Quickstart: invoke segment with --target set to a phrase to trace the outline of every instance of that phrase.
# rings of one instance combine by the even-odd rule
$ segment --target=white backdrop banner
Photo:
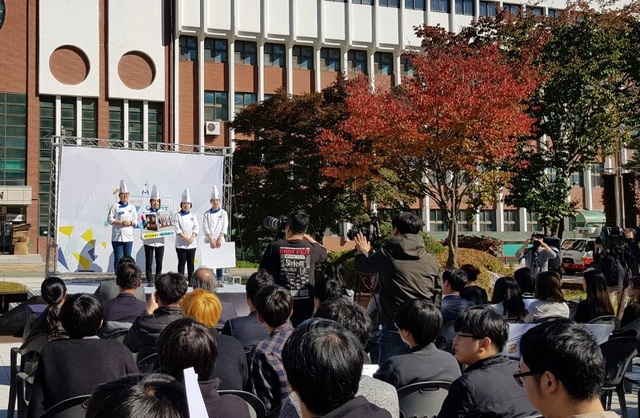
[[[62,147],[58,188],[59,202],[56,222],[58,254],[56,271],[61,272],[102,272],[113,271],[113,254],[111,242],[111,228],[106,219],[110,207],[118,201],[118,187],[120,179],[125,180],[130,193],[130,203],[136,206],[139,216],[148,211],[150,189],[154,184],[158,187],[163,211],[171,213],[178,211],[182,191],[188,186],[193,203],[192,212],[197,214],[201,229],[203,213],[210,208],[209,197],[214,184],[222,191],[224,157],[211,155],[147,152],[122,149],[67,147]],[[166,236],[163,271],[176,271],[177,265],[174,236]],[[139,221],[139,225],[134,231],[134,245],[132,254],[139,266],[145,266],[142,235],[146,232],[140,229],[143,223]],[[202,229],[198,235],[198,249],[196,253],[196,267],[204,264],[202,251],[214,251],[204,244]],[[235,253],[232,260],[225,260],[224,265],[207,265],[213,268],[235,266]],[[214,260],[218,257],[205,257]]]

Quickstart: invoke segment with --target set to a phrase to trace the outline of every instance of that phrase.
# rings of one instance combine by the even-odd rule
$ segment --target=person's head
[[[322,303],[315,312],[314,317],[329,319],[336,321],[356,336],[361,343],[363,348],[366,344],[371,330],[373,326],[370,318],[366,310],[361,306],[342,297],[338,298],[330,299]]]
[[[440,309],[430,301],[421,299],[412,299],[404,302],[397,308],[395,322],[402,338],[406,341],[404,334],[408,332],[417,346],[425,346],[434,342],[442,328],[443,320]]]
[[[253,304],[253,300],[260,289],[265,286],[275,284],[273,277],[264,269],[259,269],[255,272],[247,279],[246,286],[246,290],[247,302],[250,308],[255,309]]]
[[[218,281],[215,273],[213,269],[205,266],[202,266],[194,271],[192,278],[194,288],[201,288],[216,292],[218,287]]]
[[[43,281],[41,285],[41,295],[44,301],[48,305],[58,305],[62,303],[66,297],[67,293],[66,285],[62,279],[58,277],[54,276],[50,276]]]
[[[159,209],[161,206],[161,199],[150,199],[150,207],[155,210]]]
[[[102,305],[99,299],[95,296],[90,294],[81,293],[68,296],[60,311],[60,320],[62,325],[71,339],[81,339],[85,337],[96,335],[101,327],[104,318]]]
[[[586,299],[589,309],[590,316],[595,317],[606,315],[613,315],[614,312],[608,292],[606,278],[600,270],[594,269],[588,269],[583,274],[586,295]]]
[[[523,386],[532,405],[544,416],[553,416],[562,408],[563,412],[570,412],[573,405],[599,401],[605,376],[605,360],[594,336],[582,326],[568,319],[559,319],[540,324],[529,330],[522,336],[520,344],[521,359],[519,372],[530,374],[519,377],[519,383]],[[567,417],[575,413],[567,413]]]
[[[222,313],[222,305],[217,295],[210,291],[203,289],[194,289],[193,291],[185,295],[180,304],[181,311],[184,316],[200,322],[211,329],[215,327],[219,320]]]
[[[185,418],[189,417],[186,394],[184,386],[169,375],[158,373],[151,374],[144,374],[128,375],[101,385],[96,388],[88,402],[86,418]]]
[[[324,415],[334,410],[355,397],[358,389],[363,367],[364,357],[361,344],[353,334],[334,321],[323,319],[314,318],[303,322],[294,331],[285,344],[282,353],[282,359],[289,383],[298,396],[304,408],[314,415]]]
[[[531,240],[530,240],[534,248],[536,249],[540,247],[542,242],[545,237],[544,233],[538,232],[534,232],[531,236]]]
[[[509,327],[503,316],[498,313],[492,308],[486,305],[472,306],[459,315],[454,324],[454,329],[456,336],[453,341],[456,358],[462,363],[470,365],[478,361],[496,354],[502,352],[508,339]]]
[[[532,272],[530,268],[524,267],[520,268],[514,272],[514,277],[522,293],[534,294],[535,290],[535,277]]]
[[[318,305],[330,299],[341,298],[347,294],[344,282],[341,280],[325,276],[317,277],[313,286],[313,293],[316,304]]]
[[[414,214],[410,212],[401,212],[392,219],[392,227],[396,229],[398,234],[418,234],[422,228],[424,223],[421,218]]]
[[[293,212],[288,215],[285,231],[288,229],[291,235],[296,235],[305,234],[307,231],[309,223],[309,216],[306,212],[302,210],[298,210]]]
[[[181,202],[180,205],[181,210],[184,212],[186,212],[190,211],[191,207],[192,207],[192,203],[190,202]]]
[[[495,283],[492,295],[491,303],[495,304],[502,303],[504,310],[504,314],[505,318],[522,320],[527,314],[520,290],[518,285],[514,278],[510,277],[501,277]]]
[[[183,370],[192,366],[200,381],[209,380],[213,372],[215,363],[218,357],[218,349],[216,341],[208,326],[190,318],[182,318],[172,322],[163,329],[157,341],[157,348],[158,363],[163,371],[180,381],[184,381]]]
[[[141,283],[141,271],[139,267],[134,263],[125,262],[118,265],[116,272],[116,283],[121,289],[126,290],[135,289],[139,287]]]
[[[220,199],[210,199],[211,208],[214,210],[216,210],[220,208]]]
[[[136,262],[134,258],[131,256],[125,255],[119,259],[117,265],[118,266],[119,266],[124,263],[131,263],[136,264]]]
[[[491,303],[496,304],[503,302],[507,296],[509,294],[513,292],[513,289],[517,289],[519,294],[519,289],[515,279],[510,277],[504,276],[497,279],[492,292]]]
[[[461,266],[460,265],[460,269],[464,271],[467,275],[467,285],[475,284],[480,274],[480,270],[478,268],[471,264],[465,264]]]
[[[450,290],[453,293],[462,291],[466,285],[467,281],[467,276],[466,272],[460,269],[448,269],[443,272],[443,283],[446,287],[448,283]]]
[[[260,289],[254,298],[253,302],[258,314],[258,319],[272,328],[285,324],[291,315],[293,307],[293,302],[291,294],[287,290],[276,285],[267,285]]]
[[[165,306],[177,304],[185,294],[188,288],[188,282],[182,274],[174,272],[169,272],[156,277],[155,284],[156,292],[154,293],[156,298],[157,303],[161,306]]]
[[[536,278],[535,295],[537,299],[549,302],[564,302],[565,300],[561,288],[561,280],[558,274],[554,272],[546,271],[538,274]]]

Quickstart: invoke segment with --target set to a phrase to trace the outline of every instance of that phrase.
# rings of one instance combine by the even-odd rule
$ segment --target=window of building
[[[388,53],[376,52],[374,55],[374,61],[376,65],[375,70],[376,74],[380,74],[391,75],[393,74],[393,53]]]
[[[539,225],[538,220],[538,214],[527,211],[527,231],[541,231],[542,229],[541,225]]]
[[[215,120],[228,120],[228,92],[210,91],[205,91],[204,98],[204,116],[206,121]]]
[[[219,39],[207,38],[204,42],[204,47],[205,55],[204,57],[205,61],[209,61],[221,63],[227,63],[228,59],[228,44],[226,39]]]
[[[497,15],[497,10],[496,3],[492,2],[484,1],[480,1],[479,4],[479,15],[481,16],[496,17]]]
[[[314,55],[313,47],[307,46],[293,46],[292,50],[293,62],[293,68],[299,68],[309,70],[313,69],[314,67],[313,59]]]
[[[164,141],[163,137],[164,107],[164,103],[160,102],[148,102],[148,143],[163,143]]]
[[[604,180],[603,176],[604,172],[604,163],[592,163],[591,168],[591,187],[604,187]]]
[[[496,210],[480,210],[479,215],[478,213],[480,231],[497,231],[496,216]]]
[[[339,49],[333,48],[322,48],[320,52],[321,60],[321,69],[328,71],[335,71],[337,72],[341,70],[341,66],[340,64],[341,58],[341,54]]]
[[[257,59],[257,46],[255,42],[243,41],[236,41],[234,45],[234,59],[236,64],[249,65],[256,65]]]
[[[39,235],[44,236],[48,234],[49,211],[52,210],[50,204],[50,192],[51,188],[50,184],[51,164],[51,149],[52,137],[55,133],[55,98],[50,96],[40,96],[40,145],[39,168],[39,218],[38,222],[39,228]]]
[[[124,138],[124,128],[123,105],[123,100],[109,100],[109,140],[115,140],[122,141]]]
[[[0,93],[0,185],[6,185],[21,186],[26,184],[26,96],[20,94]]]
[[[571,185],[574,187],[584,187],[584,175],[582,171],[578,172],[575,172],[571,174]]]
[[[179,40],[180,56],[180,60],[192,61],[196,61],[198,58],[198,43],[196,37],[188,36],[180,36]]]
[[[425,10],[425,0],[405,0],[405,7],[406,9],[419,10]]]
[[[1,28],[4,22],[5,14],[5,5],[4,0],[0,0],[0,28]]]
[[[334,2],[338,2],[345,3],[348,1],[346,0],[325,0],[327,1]]]
[[[277,67],[284,68],[286,67],[286,59],[285,46],[280,44],[265,43],[264,48],[264,65]]]
[[[62,97],[61,100],[61,113],[60,117],[61,127],[61,134],[67,136],[76,136],[76,97]]]
[[[456,14],[473,16],[474,14],[474,0],[455,0],[455,12]]]
[[[447,231],[447,228],[443,220],[443,215],[442,210],[438,209],[430,209],[430,231]]]
[[[350,71],[359,71],[367,75],[367,51],[351,50],[348,53],[348,63]]]
[[[82,137],[87,138],[97,138],[97,100],[90,98],[82,98]]]
[[[244,108],[256,102],[257,100],[257,95],[254,93],[235,93],[235,109],[236,113],[240,111]]]
[[[373,1],[375,0],[352,0],[352,3],[356,4],[373,5]]]
[[[518,210],[504,210],[503,214],[504,216],[504,231],[520,231],[520,218]]]
[[[544,10],[542,7],[538,7],[528,6],[526,8],[527,13],[529,13],[537,16],[541,16],[544,14]]]
[[[521,6],[516,4],[513,4],[503,3],[503,8],[505,12],[510,13],[515,16],[516,16],[520,15],[521,11]]]
[[[410,57],[408,56],[402,56],[401,59],[401,72],[403,76],[413,77],[414,70],[413,65],[413,64]]]
[[[128,124],[128,141],[141,142],[143,141],[142,133],[143,135],[143,102],[129,101],[128,104],[128,115],[129,119]]]
[[[472,223],[467,221],[467,215],[465,210],[459,210],[458,213],[458,231],[472,231],[473,227]]]
[[[385,7],[394,7],[399,8],[400,6],[400,1],[398,0],[379,0],[379,5]]]
[[[448,13],[450,12],[449,1],[450,0],[431,0],[430,5],[430,10],[434,12],[439,12]]]
[[[560,16],[561,10],[557,9],[553,9],[550,8],[547,10],[547,14],[549,17],[556,18]]]

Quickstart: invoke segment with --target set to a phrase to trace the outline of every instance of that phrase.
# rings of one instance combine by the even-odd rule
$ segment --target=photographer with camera
[[[315,264],[326,261],[328,252],[325,248],[306,233],[309,223],[309,216],[304,210],[298,210],[290,214],[284,224],[279,226],[284,228],[285,238],[270,243],[266,249],[259,267],[264,269],[273,276],[275,283],[289,290],[293,298],[293,313],[290,319],[294,326],[311,317],[314,308],[312,287],[315,281],[314,276]]]
[[[524,242],[521,248],[517,250],[516,255],[519,261],[525,258],[525,264],[533,273],[534,277],[538,275],[538,273],[548,271],[548,260],[557,258],[557,255],[555,251],[543,241],[546,236],[540,232],[534,232],[531,237],[531,239]],[[532,246],[528,247],[530,243]]]
[[[380,303],[378,313],[382,331],[378,364],[382,364],[391,356],[409,353],[408,348],[401,338],[394,322],[397,308],[404,302],[411,299],[425,299],[439,304],[442,288],[441,267],[435,255],[426,252],[423,238],[419,234],[424,222],[412,212],[402,212],[392,219],[392,236],[379,251],[372,253],[370,241],[360,232],[354,238],[356,246],[355,270],[362,274],[379,274],[378,285]]]

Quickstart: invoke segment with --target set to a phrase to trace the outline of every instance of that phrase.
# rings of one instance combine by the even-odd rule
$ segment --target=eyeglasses
[[[514,372],[513,377],[518,384],[522,387],[524,387],[524,383],[525,379],[523,379],[527,376],[532,376],[537,375],[543,373],[541,372],[535,371],[521,372],[519,371],[515,373]]]
[[[458,333],[455,334],[454,339],[454,340],[458,341],[464,338],[480,339],[483,337],[477,337],[473,335],[469,334],[463,334],[458,332]]]

